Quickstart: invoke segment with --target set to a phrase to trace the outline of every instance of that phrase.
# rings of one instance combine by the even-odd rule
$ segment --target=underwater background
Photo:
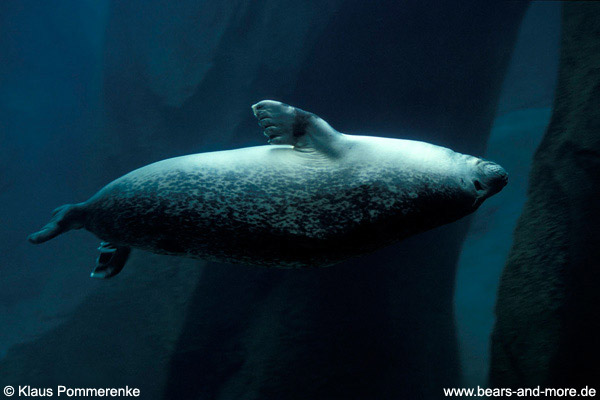
[[[291,0],[234,1],[82,0],[43,1],[3,0],[0,9],[0,386],[138,387],[144,399],[443,399],[443,387],[591,386],[600,389],[599,297],[600,257],[598,184],[600,180],[600,3],[544,1],[382,1],[334,0],[314,2]],[[136,251],[120,276],[103,282],[89,278],[99,240],[84,231],[74,232],[36,248],[24,239],[42,224],[57,205],[85,200],[103,185],[133,169],[161,159],[185,154],[265,144],[249,105],[269,97],[315,112],[341,132],[422,140],[499,162],[510,174],[509,185],[469,217],[360,258],[325,269],[304,271],[270,270],[162,256]]]

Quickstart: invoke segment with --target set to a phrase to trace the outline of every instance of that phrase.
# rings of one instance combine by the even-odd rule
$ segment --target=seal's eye
[[[476,190],[479,191],[483,190],[483,188],[479,180],[474,180],[473,183]]]

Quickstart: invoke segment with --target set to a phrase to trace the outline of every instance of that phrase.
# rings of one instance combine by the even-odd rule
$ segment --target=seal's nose
[[[494,183],[503,187],[508,183],[508,174],[503,167],[495,163],[491,162],[487,162],[484,168],[484,172],[487,177]]]
[[[482,166],[481,166],[484,178],[489,189],[493,194],[498,192],[504,188],[508,182],[508,175],[504,168],[497,164],[489,161],[485,161]]]

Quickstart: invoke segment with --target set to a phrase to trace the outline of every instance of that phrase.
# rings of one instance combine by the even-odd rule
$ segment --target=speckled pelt
[[[476,210],[484,199],[498,192],[506,183],[506,172],[496,164],[424,142],[341,134],[316,115],[278,102],[267,100],[253,106],[253,110],[271,145],[191,155],[161,161],[136,170],[112,182],[87,201],[57,209],[51,222],[29,238],[33,243],[41,243],[69,229],[85,228],[104,241],[101,254],[118,254],[131,247],[163,254],[188,256],[217,261],[286,268],[325,266],[371,251],[406,237],[458,219]],[[113,269],[110,256],[106,256],[96,277],[109,277],[121,270],[99,273],[104,269]]]

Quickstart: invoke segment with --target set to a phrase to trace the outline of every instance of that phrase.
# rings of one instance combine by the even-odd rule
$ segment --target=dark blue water
[[[148,398],[264,398],[363,398],[440,397],[440,386],[485,384],[496,284],[512,240],[511,234],[524,201],[531,158],[549,120],[557,68],[560,25],[558,2],[534,2],[526,15],[527,2],[478,2],[411,1],[394,3],[331,0],[322,2],[274,1],[179,2],[87,0],[83,1],[3,1],[0,5],[0,361],[1,383],[54,385],[60,382],[92,386],[140,385]],[[35,248],[24,238],[47,221],[51,210],[62,204],[85,200],[105,183],[141,165],[176,155],[264,144],[249,107],[262,98],[275,98],[318,113],[340,131],[424,140],[498,161],[510,171],[511,184],[469,219],[417,237],[407,242],[325,272],[304,273],[264,271],[136,253],[121,277],[99,282],[88,278],[96,256],[97,239],[82,230]]]

